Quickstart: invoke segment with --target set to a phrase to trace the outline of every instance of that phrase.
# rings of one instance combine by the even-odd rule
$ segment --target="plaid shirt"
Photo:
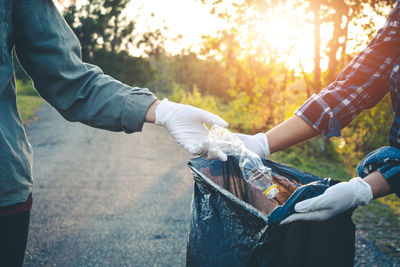
[[[390,14],[385,24],[364,50],[359,53],[339,75],[336,81],[329,85],[318,94],[312,95],[295,113],[321,133],[329,137],[341,135],[341,129],[350,123],[359,113],[365,109],[371,108],[377,104],[387,93],[390,89],[394,112],[394,120],[389,133],[390,146],[400,149],[400,81],[399,77],[400,59],[400,0],[398,0],[396,6]],[[400,172],[396,172],[388,177],[383,174],[388,181],[394,178],[400,179]],[[397,192],[400,188],[393,189]]]
[[[317,95],[312,95],[295,113],[311,125],[318,131],[328,137],[335,136],[340,136],[342,128],[349,124],[362,110],[370,108],[376,105],[386,94],[389,90],[389,85],[393,86],[397,86],[398,64],[400,57],[400,7],[398,3],[389,16],[387,21],[383,28],[380,29],[377,34],[365,49],[359,53],[343,71],[339,75],[336,81],[329,85]],[[395,92],[395,103],[399,98]]]

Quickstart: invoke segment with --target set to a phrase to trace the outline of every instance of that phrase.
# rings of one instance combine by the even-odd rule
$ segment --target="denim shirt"
[[[25,201],[32,190],[32,149],[28,141],[17,108],[16,99],[15,76],[11,53],[14,48],[18,58],[25,71],[33,81],[35,89],[49,103],[66,119],[70,121],[78,121],[93,127],[114,131],[124,131],[128,133],[141,131],[147,109],[157,98],[147,89],[130,87],[104,74],[99,67],[82,62],[79,41],[55,7],[51,0],[0,0],[0,207]]]

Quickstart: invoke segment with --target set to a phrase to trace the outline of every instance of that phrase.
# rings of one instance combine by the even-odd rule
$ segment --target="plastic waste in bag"
[[[243,179],[250,184],[261,190],[269,199],[274,198],[279,191],[272,179],[271,173],[271,169],[265,166],[259,156],[245,147],[244,143],[237,137],[228,130],[222,127],[215,125],[213,125],[209,133],[209,140],[210,146],[215,146],[228,155],[239,157],[239,166],[243,174]]]
[[[245,181],[239,164],[240,160],[235,156],[229,156],[226,162],[196,158],[189,161],[189,166],[192,171],[195,182],[191,211],[186,263],[187,266],[205,266],[209,267],[226,266],[266,266],[271,267],[322,266],[326,267],[353,266],[354,259],[355,227],[351,219],[352,209],[325,221],[297,221],[284,225],[278,223],[294,212],[294,205],[300,201],[320,195],[337,181],[327,178],[326,179],[265,159],[261,159],[264,166],[270,168],[273,180],[279,189],[279,193],[272,199],[266,198],[261,191]]]

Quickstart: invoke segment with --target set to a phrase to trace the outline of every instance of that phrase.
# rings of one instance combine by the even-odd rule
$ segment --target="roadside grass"
[[[306,172],[313,173],[311,174],[317,175],[323,178],[327,177],[339,180],[345,180],[349,179],[352,175],[351,169],[345,166],[342,162],[338,162],[337,160],[328,158],[320,155],[316,156],[312,155],[306,151],[302,150],[302,147],[297,146],[272,154],[272,160],[279,162]]]
[[[36,96],[26,96],[22,95],[17,97],[17,104],[20,116],[24,124],[28,121],[36,118],[36,116],[34,116],[34,111],[43,104],[43,100],[40,97]]]
[[[27,121],[35,119],[34,111],[43,104],[43,100],[40,98],[30,82],[25,82],[21,80],[16,80],[17,94],[17,104],[19,113],[24,125]]]
[[[394,193],[385,197],[374,200],[367,206],[357,208],[353,214],[353,219],[356,224],[358,229],[365,231],[368,235],[369,239],[374,242],[381,251],[390,256],[400,260],[400,200]],[[272,158],[273,160],[322,177],[329,177],[335,179],[344,181],[356,176],[355,166],[350,166],[343,161],[322,155],[313,155],[308,151],[304,150],[300,145],[274,154]]]

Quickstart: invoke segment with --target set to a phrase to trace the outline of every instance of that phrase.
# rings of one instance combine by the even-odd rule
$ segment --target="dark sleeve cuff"
[[[330,107],[324,100],[320,95],[314,94],[297,110],[293,113],[301,118],[310,125],[321,134],[325,135],[326,137],[341,136],[341,125],[338,119],[334,116],[332,111]]]
[[[146,114],[149,108],[153,102],[157,100],[157,99],[151,92],[146,89],[140,88],[132,88],[132,92],[126,97],[125,102],[122,108],[121,115],[121,127],[124,132],[129,133],[138,132],[142,130]]]
[[[359,164],[357,168],[357,171],[360,177],[364,178],[369,174],[375,171],[379,171],[386,180],[394,193],[400,198],[400,149],[393,147],[382,147],[372,152],[365,157]]]

